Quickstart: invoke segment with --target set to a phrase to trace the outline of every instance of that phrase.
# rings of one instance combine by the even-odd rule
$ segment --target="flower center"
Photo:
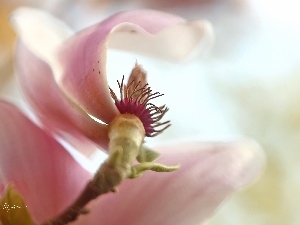
[[[158,92],[153,92],[147,82],[145,85],[141,86],[142,81],[139,81],[133,80],[127,85],[124,84],[124,75],[120,84],[117,80],[120,91],[120,98],[119,100],[114,92],[110,87],[110,93],[115,102],[115,104],[121,114],[132,114],[138,117],[143,124],[145,131],[145,135],[149,137],[154,137],[161,133],[171,125],[170,121],[160,122],[160,121],[168,110],[168,109],[165,105],[158,107],[151,103],[150,104],[150,100],[164,95]]]

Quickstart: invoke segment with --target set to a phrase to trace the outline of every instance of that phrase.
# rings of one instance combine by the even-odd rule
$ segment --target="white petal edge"
[[[12,14],[11,18],[11,22],[17,33],[22,39],[22,40],[32,52],[49,64],[56,63],[53,60],[54,53],[58,46],[66,39],[75,33],[64,23],[60,20],[56,18],[49,13],[38,9],[26,7],[22,7],[15,10]]]
[[[172,61],[182,61],[197,56],[204,56],[212,46],[214,41],[213,29],[210,23],[205,20],[188,20],[166,28],[155,34],[150,34],[138,26],[131,23],[122,23],[113,29],[109,38],[109,47],[127,51],[131,51],[142,54],[145,53],[150,56]]]
[[[149,34],[138,26],[131,23],[121,23],[113,29],[109,38],[109,46],[113,48],[140,53],[145,53],[149,55],[173,61],[178,61],[198,55],[204,55],[212,46],[214,39],[213,29],[210,23],[205,20],[188,20],[169,27],[154,35]],[[11,17],[11,23],[25,44],[38,56],[51,65],[55,66],[59,65],[55,61],[53,57],[58,46],[66,39],[75,33],[64,23],[50,14],[42,10],[26,7],[21,7],[14,11]]]

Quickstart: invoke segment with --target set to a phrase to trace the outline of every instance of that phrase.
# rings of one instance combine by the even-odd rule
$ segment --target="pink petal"
[[[12,183],[15,187],[17,191],[21,193],[30,211],[38,222],[47,219],[51,216],[55,215],[68,205],[83,188],[90,176],[65,150],[58,142],[34,124],[22,114],[18,109],[6,102],[0,100],[0,144],[1,148],[0,155],[0,186],[2,190],[4,184]]]
[[[79,107],[105,122],[109,122],[118,112],[109,95],[105,69],[106,61],[106,52],[108,43],[112,47],[141,52],[141,51],[164,58],[182,59],[196,49],[201,51],[208,46],[212,39],[211,27],[207,21],[185,21],[180,17],[160,12],[148,10],[141,10],[119,13],[100,23],[81,32],[70,39],[72,32],[60,21],[43,11],[29,8],[22,8],[14,12],[12,19],[14,27],[29,53],[24,53],[22,57],[17,56],[21,69],[28,72],[22,72],[23,80],[28,80],[27,87],[23,86],[34,106],[44,118],[49,116],[49,123],[52,128],[63,129],[66,133],[70,133],[74,136],[74,125],[86,136],[103,146],[107,146],[107,139],[103,136],[104,132],[103,126],[97,125],[90,120]],[[35,83],[45,80],[50,81],[51,87],[44,84],[36,91],[37,84],[29,83],[36,79]],[[64,93],[63,94],[52,80],[54,76]],[[49,101],[40,93],[51,93]],[[78,106],[74,109],[68,105],[72,100]],[[49,115],[44,112],[57,112],[57,115]],[[30,58],[32,68],[26,68]],[[68,119],[64,121],[70,111],[73,111]],[[60,45],[59,57],[54,53],[58,51]],[[40,78],[46,73],[48,78]],[[84,139],[77,134],[76,139]],[[65,95],[71,99],[64,99]],[[81,114],[76,120],[77,114]],[[79,144],[85,142],[79,140]],[[41,92],[42,87],[46,89]],[[31,60],[31,56],[36,58]],[[39,67],[39,70],[33,69]]]
[[[101,147],[106,148],[108,140],[107,135],[107,125],[100,124],[87,115],[82,109],[68,99],[66,97],[59,88],[55,81],[51,70],[47,64],[35,55],[21,42],[17,47],[16,52],[16,61],[18,72],[18,77],[22,88],[24,92],[45,126],[54,131],[58,132],[72,142],[76,141],[75,145],[83,151],[87,151],[90,147],[94,149],[91,143],[87,138],[99,144]]]
[[[91,215],[82,218],[75,224],[80,225],[86,224],[93,225],[98,225],[100,220],[102,224],[119,225],[117,224],[129,225],[192,225],[204,223],[214,212],[219,205],[229,196],[236,191],[244,187],[253,181],[261,173],[264,162],[264,156],[258,145],[250,141],[240,141],[242,142],[216,143],[175,143],[169,146],[161,147],[162,158],[158,161],[171,165],[180,163],[181,167],[178,171],[164,174],[160,173],[148,172],[140,178],[133,180],[128,180],[121,185],[118,193],[113,194],[109,194],[91,204],[92,210]]]
[[[62,74],[56,74],[56,78],[61,88],[86,111],[105,122],[111,121],[117,115],[117,110],[110,97],[106,75],[106,62],[107,48],[109,47],[133,51],[140,53],[146,53],[153,56],[175,60],[180,60],[195,52],[198,46],[201,51],[210,44],[212,35],[211,27],[209,23],[205,21],[185,21],[181,18],[173,15],[161,12],[149,10],[138,10],[119,13],[102,22],[82,31],[65,42],[59,52],[59,61]]]

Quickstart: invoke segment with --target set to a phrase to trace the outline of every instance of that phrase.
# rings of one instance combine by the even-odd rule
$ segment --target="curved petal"
[[[91,175],[81,167],[58,142],[34,124],[28,119],[15,107],[6,102],[0,101],[0,180],[1,186],[5,184],[12,183],[16,189],[23,197],[30,211],[38,223],[55,215],[67,206],[80,192]]]
[[[264,156],[258,145],[250,141],[241,141],[243,142],[221,143],[175,143],[169,146],[160,147],[163,156],[159,161],[168,165],[181,164],[181,168],[177,171],[164,174],[160,173],[148,172],[138,179],[125,181],[119,188],[119,191],[115,194],[109,194],[94,202],[90,207],[93,207],[90,216],[80,218],[77,224],[83,225],[84,224],[94,225],[98,224],[96,218],[104,224],[119,225],[117,224],[130,225],[158,225],[162,224],[167,225],[193,225],[203,223],[213,213],[223,200],[236,191],[253,181],[261,173],[264,162]]]
[[[116,48],[145,53],[159,57],[177,60],[183,59],[198,47],[206,47],[211,40],[212,33],[210,24],[205,21],[185,21],[181,18],[173,15],[161,12],[149,10],[138,10],[119,13],[107,19],[102,22],[82,31],[76,35],[67,40],[59,51],[59,64],[56,74],[57,81],[62,89],[66,91],[70,98],[79,103],[84,110],[107,123],[116,116],[117,112],[116,108],[111,100],[106,75],[106,56],[108,47]]]
[[[18,45],[16,49],[16,62],[20,84],[31,104],[38,113],[44,125],[50,129],[58,132],[74,144],[76,138],[75,148],[86,152],[88,148],[95,148],[87,138],[99,144],[101,147],[106,148],[108,143],[107,130],[107,126],[99,123],[94,120],[81,109],[69,100],[58,87],[53,77],[52,71],[46,63],[36,56],[21,42]]]
[[[13,12],[11,18],[11,22],[14,28],[18,35],[29,49],[38,57],[44,61],[48,63],[53,63],[53,57],[57,48],[61,45],[63,41],[74,34],[74,33],[68,26],[58,19],[52,16],[44,11],[38,9],[27,7],[20,7]]]
[[[109,122],[118,112],[110,97],[106,76],[106,53],[108,44],[113,48],[119,48],[132,51],[143,52],[159,57],[177,60],[184,58],[198,49],[202,52],[204,48],[210,45],[212,38],[212,30],[210,24],[206,21],[185,21],[181,18],[177,16],[161,12],[150,10],[140,10],[124,12],[117,14],[98,24],[83,31],[69,39],[72,33],[68,27],[60,21],[47,13],[40,10],[24,7],[14,12],[12,19],[15,28],[24,43],[34,54],[45,62],[49,64],[59,85],[74,102],[78,102],[80,107],[90,114],[105,122]],[[61,46],[58,57],[55,53],[58,49]]]

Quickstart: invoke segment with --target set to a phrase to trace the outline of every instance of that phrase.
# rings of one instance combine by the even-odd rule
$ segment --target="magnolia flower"
[[[80,150],[93,147],[94,143],[106,151],[108,145],[107,126],[119,113],[110,95],[106,77],[105,65],[107,47],[115,47],[138,52],[146,52],[151,55],[177,60],[187,57],[196,47],[202,51],[211,42],[211,27],[206,21],[186,21],[176,16],[149,10],[141,10],[119,13],[102,22],[75,34],[63,24],[49,15],[38,10],[23,8],[14,13],[13,21],[20,39],[16,51],[18,77],[22,88],[43,126],[39,127],[26,118],[16,107],[4,101],[0,102],[0,146],[1,188],[10,183],[21,193],[33,217],[37,223],[50,219],[68,206],[92,176],[79,165],[56,140],[51,134],[55,133],[70,142]],[[108,194],[94,201],[88,206],[90,213],[79,218],[74,224],[113,224],[135,225],[172,224],[200,224],[206,221],[225,198],[251,182],[260,174],[264,161],[262,152],[255,142],[247,140],[215,143],[188,140],[155,147],[162,155],[158,162],[174,165],[180,162],[181,168],[177,171],[165,175],[149,172],[140,178],[123,182],[119,187],[117,194]],[[96,122],[90,115],[100,119],[103,123]]]
[[[73,224],[98,225],[100,220],[102,224],[147,225],[161,224],[172,225],[190,225],[201,224],[212,214],[221,202],[234,192],[248,184],[261,172],[262,156],[259,147],[253,142],[246,141],[215,143],[194,141],[196,142],[175,142],[169,145],[157,146],[156,150],[162,153],[161,162],[174,164],[180,162],[182,167],[177,171],[163,175],[149,172],[142,177],[134,180],[129,180],[120,185],[118,193],[108,194],[92,202],[89,206],[90,213],[81,217]],[[49,133],[34,124],[15,107],[8,102],[0,101],[0,162],[1,174],[0,187],[2,191],[6,184],[11,183],[24,198],[26,204],[34,219],[39,223],[52,217],[65,208],[80,192],[91,175],[80,166]]]
[[[88,149],[90,145],[88,139],[107,149],[107,126],[97,122],[88,115],[92,115],[107,124],[119,113],[110,96],[106,75],[106,56],[108,47],[123,49],[138,52],[145,52],[151,55],[174,60],[181,60],[198,51],[203,52],[210,44],[212,37],[211,25],[205,21],[186,21],[177,16],[150,10],[129,11],[117,14],[99,23],[80,32],[75,35],[66,25],[47,14],[34,9],[22,8],[15,12],[12,20],[20,39],[17,49],[16,57],[18,72],[18,77],[23,90],[43,123],[47,128],[58,133],[71,142],[77,141],[77,149]]]

